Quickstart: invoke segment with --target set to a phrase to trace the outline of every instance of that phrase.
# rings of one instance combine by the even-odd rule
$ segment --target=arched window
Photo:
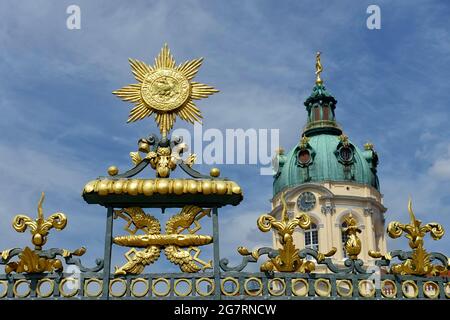
[[[323,120],[330,120],[329,117],[329,109],[328,105],[326,105],[322,108],[323,116]]]
[[[316,224],[315,223],[311,223],[310,228],[304,231],[305,239],[305,247],[308,248],[318,251],[319,251],[318,233],[318,229]]]
[[[320,117],[320,109],[319,107],[315,107],[314,110],[314,121],[318,121],[321,120]]]
[[[341,231],[342,247],[343,257],[346,258],[347,258],[347,255],[345,249],[345,244],[347,240],[348,237],[343,230],[347,227],[347,223],[344,221],[341,225]]]

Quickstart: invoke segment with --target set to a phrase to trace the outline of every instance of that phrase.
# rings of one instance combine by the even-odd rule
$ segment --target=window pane
[[[308,150],[302,150],[301,152],[300,150],[299,156],[299,160],[301,164],[305,164],[309,162],[311,157],[310,158],[310,154]]]
[[[307,246],[311,244],[311,236],[309,231],[306,231],[305,234],[305,245]]]
[[[315,109],[314,107],[314,119],[315,121],[319,121],[320,119],[320,110],[317,106]]]
[[[323,120],[329,120],[329,110],[328,106],[324,106],[322,110],[323,110]]]
[[[312,240],[313,244],[318,244],[318,233],[317,231],[313,231],[312,234]]]
[[[317,225],[313,223],[312,223],[309,229],[305,231],[305,247],[308,248],[318,251],[319,247],[318,244],[318,234]]]

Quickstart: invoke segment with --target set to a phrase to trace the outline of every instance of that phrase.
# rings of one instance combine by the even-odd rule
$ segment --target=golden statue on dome
[[[323,83],[322,79],[320,78],[320,74],[323,70],[323,69],[320,58],[321,53],[319,50],[316,54],[316,66],[315,64],[316,70],[315,72],[316,76],[316,84],[318,85]]]

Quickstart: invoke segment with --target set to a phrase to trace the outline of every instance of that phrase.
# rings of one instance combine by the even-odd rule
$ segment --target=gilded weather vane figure
[[[320,78],[320,74],[323,70],[323,69],[320,58],[321,53],[319,50],[316,54],[316,72],[315,70],[316,78],[316,84],[318,85],[323,83],[322,79]]]

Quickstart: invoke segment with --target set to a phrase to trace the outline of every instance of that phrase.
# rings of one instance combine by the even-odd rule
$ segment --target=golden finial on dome
[[[315,70],[316,78],[316,82],[314,82],[318,85],[323,83],[322,79],[320,78],[320,74],[323,70],[323,69],[320,58],[321,53],[319,50],[316,54],[316,72]]]
[[[299,145],[301,149],[306,149],[310,139],[308,137],[304,136],[303,135],[300,141],[300,144]]]
[[[364,149],[367,150],[372,150],[373,152],[374,148],[374,144],[372,142],[368,141],[368,142],[364,144]]]
[[[348,136],[343,133],[343,135],[342,133],[339,137],[339,141],[340,140],[343,146],[348,147],[349,145],[349,140]]]

